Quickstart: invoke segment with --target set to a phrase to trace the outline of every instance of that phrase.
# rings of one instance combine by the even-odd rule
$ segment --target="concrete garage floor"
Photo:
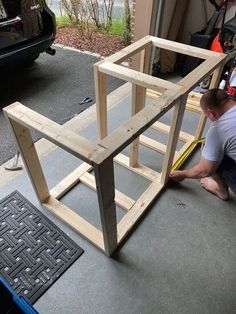
[[[180,184],[170,183],[149,209],[147,213],[119,250],[112,258],[108,258],[39,204],[26,173],[22,173],[11,178],[9,183],[6,178],[0,189],[0,198],[17,189],[85,250],[84,254],[64,273],[33,306],[42,314],[60,313],[78,314],[109,313],[120,314],[135,313],[166,314],[172,313],[231,314],[236,313],[236,247],[235,243],[236,231],[236,198],[232,196],[230,201],[224,202],[203,190],[196,180],[187,180]],[[48,146],[48,151],[43,152],[42,164],[50,187],[54,185],[81,162],[59,149]],[[95,192],[80,184],[60,200],[95,225],[99,227],[98,208]],[[116,165],[115,173],[116,188],[134,198],[138,197],[148,185],[148,181]],[[95,106],[93,106],[69,122],[70,127],[78,131],[80,127],[84,127],[79,133],[96,142]],[[112,96],[109,117],[109,126],[110,130],[116,127],[130,114],[129,98],[124,96],[117,107]],[[142,148],[141,159],[157,170],[162,159],[158,154]],[[193,129],[194,115],[184,117],[184,130]],[[197,162],[199,155],[199,150],[191,158],[187,166]],[[122,215],[122,211],[118,209],[118,220]],[[166,121],[170,118],[166,116],[161,121]],[[165,138],[161,136],[160,141],[164,142]]]

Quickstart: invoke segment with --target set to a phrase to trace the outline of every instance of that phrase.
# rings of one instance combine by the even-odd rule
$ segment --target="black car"
[[[55,38],[56,28],[55,17],[52,11],[47,6],[45,0],[0,0],[0,66],[11,65],[15,65],[16,63],[33,62],[38,57],[40,53],[45,51],[52,55],[55,54],[55,50],[51,48],[51,46]]]

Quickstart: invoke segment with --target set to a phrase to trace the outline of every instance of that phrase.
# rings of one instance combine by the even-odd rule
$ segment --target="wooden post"
[[[219,66],[214,70],[209,88],[210,89],[218,87],[220,79],[225,63],[226,62],[222,62],[220,66]],[[200,139],[202,135],[207,119],[207,118],[204,113],[201,113],[201,114],[197,128],[195,135],[195,140]]]
[[[96,103],[97,117],[98,129],[99,135],[98,133],[99,140],[103,139],[107,134],[107,78],[106,74],[100,72],[98,68],[100,63],[99,61],[98,63],[94,65],[94,73],[95,89]]]
[[[173,162],[177,143],[183,118],[187,99],[187,95],[185,95],[181,97],[181,98],[177,103],[174,108],[174,110],[172,118],[171,127],[168,139],[167,147],[165,157],[162,168],[161,179],[160,181],[163,185],[167,183]]]
[[[146,96],[146,88],[133,84],[132,85],[132,117],[142,109],[144,108]],[[139,137],[138,137],[131,143],[130,148],[130,166],[133,167],[138,167],[138,159],[139,141]]]
[[[131,115],[133,116],[140,111],[140,110],[144,108],[146,99],[146,88],[139,86],[135,84],[132,84],[132,108]],[[141,55],[140,66],[140,72],[148,74],[149,70],[150,62],[151,46],[146,47],[143,51],[142,49]],[[138,138],[133,141],[133,142],[130,146],[130,166],[133,167],[138,167],[138,160],[139,140],[139,136]]]
[[[145,49],[141,51],[140,67],[140,71],[144,73],[149,74],[150,72],[150,62],[152,47],[150,44],[149,46],[145,48]]]
[[[29,129],[23,126],[17,122],[9,118],[8,118],[17,142],[24,164],[29,176],[32,183],[33,187],[40,202],[44,202],[48,199],[50,195],[48,187],[41,167],[35,147],[30,133]]]
[[[109,257],[117,247],[117,223],[116,214],[115,195],[114,176],[113,159],[107,159],[100,165],[95,165],[94,168],[96,182],[97,188],[97,193],[101,220],[102,230],[104,241],[105,252]]]

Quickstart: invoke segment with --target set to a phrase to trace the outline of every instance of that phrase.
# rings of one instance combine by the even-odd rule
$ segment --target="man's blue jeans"
[[[225,156],[218,168],[217,171],[217,173],[223,180],[228,186],[235,195],[236,195],[236,163],[234,160],[227,156]]]

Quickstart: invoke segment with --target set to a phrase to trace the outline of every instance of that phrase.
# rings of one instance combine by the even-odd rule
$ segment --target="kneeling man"
[[[175,181],[181,181],[188,178],[200,179],[201,184],[205,189],[214,194],[223,200],[227,200],[229,196],[229,187],[233,193],[236,194],[236,101],[229,97],[229,95],[223,90],[216,88],[209,90],[201,97],[200,105],[204,113],[212,122],[212,123],[206,135],[205,143],[199,163],[190,169],[173,171],[169,177]]]

